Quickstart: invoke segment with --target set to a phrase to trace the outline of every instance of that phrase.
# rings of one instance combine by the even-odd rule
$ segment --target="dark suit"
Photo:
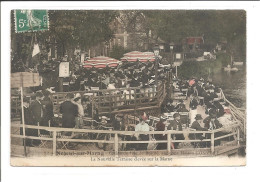
[[[168,125],[167,130],[175,130],[182,131],[182,126],[181,121],[174,120],[170,122],[170,125]],[[176,141],[177,140],[184,140],[184,135],[182,134],[175,134]],[[174,148],[177,148],[179,144],[179,142],[174,142]],[[172,135],[172,139],[174,136],[175,135]]]
[[[33,120],[33,124],[36,125],[41,122],[43,115],[43,109],[42,104],[38,101],[36,100],[32,102],[30,106],[30,108],[32,112]]]
[[[53,103],[49,97],[45,97],[42,102],[43,106],[44,106],[43,113],[43,118],[41,123],[39,124],[42,126],[48,126],[48,122],[49,120],[51,121],[54,115],[53,112]]]
[[[156,125],[156,131],[164,131],[165,129],[165,124],[163,122],[159,121]],[[155,137],[156,140],[167,140],[167,135],[160,134],[156,134]],[[160,143],[158,144],[156,149],[159,150],[163,150],[167,148],[167,144],[165,143]]]
[[[194,121],[191,126],[191,128],[196,130],[197,131],[207,131],[207,128],[200,127],[202,126],[197,122],[199,121]],[[189,137],[191,139],[198,139],[202,140],[204,137],[203,138],[202,134],[198,133],[199,134],[190,134]]]
[[[205,128],[209,129],[210,127],[210,123],[213,125],[213,129],[216,130],[214,129],[218,129],[222,127],[222,125],[217,119],[216,117],[215,120],[211,123],[211,118],[209,115],[208,117],[203,120],[203,121],[205,124]],[[217,132],[214,134],[214,138],[215,138],[219,137],[223,135],[222,132]],[[216,140],[214,144],[215,146],[220,144],[220,140]],[[207,134],[206,137],[208,139],[210,138],[210,134]]]
[[[43,117],[40,123],[40,126],[49,126],[49,120],[51,125],[52,124],[52,120],[54,116],[53,111],[53,103],[49,97],[44,97],[44,98],[41,103],[42,103],[43,107]],[[40,130],[41,134],[49,134],[49,132],[45,130]]]
[[[204,124],[205,122],[205,128],[208,129],[210,128],[211,117],[210,116],[206,117],[203,121]],[[216,119],[218,118],[215,118],[214,123],[214,129],[217,129],[222,127],[222,124]]]
[[[77,105],[74,104],[70,101],[67,101],[63,102],[60,106],[60,112],[62,115],[62,127],[67,128],[74,128],[75,126],[75,118],[78,114],[78,109]]]
[[[35,125],[33,121],[33,117],[32,112],[30,108],[24,107],[24,121],[25,125]],[[28,136],[38,136],[38,132],[37,129],[34,129],[29,128],[25,129],[25,135]],[[26,139],[26,146],[31,146],[32,140],[30,139]],[[23,135],[23,128],[20,128],[20,134]],[[21,116],[21,125],[22,123],[22,114]]]

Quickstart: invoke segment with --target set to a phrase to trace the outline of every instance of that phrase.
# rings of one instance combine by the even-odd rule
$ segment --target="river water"
[[[212,75],[212,80],[214,84],[220,86],[222,89],[227,99],[231,102],[236,106],[240,108],[246,109],[246,70],[245,66],[243,66],[236,72],[227,72],[223,70],[219,72]]]

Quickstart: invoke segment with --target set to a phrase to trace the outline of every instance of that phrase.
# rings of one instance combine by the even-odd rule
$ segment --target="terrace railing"
[[[78,93],[83,97],[87,98],[87,104],[91,105],[92,111],[97,108],[100,115],[104,114],[124,112],[128,112],[142,110],[159,109],[166,96],[166,88],[165,83],[159,82],[158,87],[154,86],[148,87],[147,88],[137,87],[124,88],[95,90],[85,91],[76,91],[70,92],[75,94]],[[58,92],[50,95],[52,101],[54,105],[54,113],[59,115],[59,107],[61,103],[65,101],[65,98],[68,92]],[[11,101],[11,107],[14,114],[19,117],[19,113],[21,108],[20,103],[20,96],[12,96]]]
[[[227,99],[226,98],[221,88],[221,98],[223,98],[225,102],[229,104],[230,111],[233,118],[234,122],[238,122],[240,124],[240,128],[243,133],[242,134],[242,135],[245,141],[246,137],[246,110],[242,110],[238,108]]]
[[[228,127],[210,131],[188,131],[190,130],[180,131],[171,130],[165,131],[151,131],[147,132],[125,131],[116,131],[102,130],[80,129],[68,128],[50,127],[46,127],[29,125],[25,125],[25,128],[28,128],[42,130],[46,130],[50,132],[50,137],[44,137],[26,136],[15,134],[11,134],[11,138],[22,138],[39,140],[52,141],[52,155],[57,155],[57,142],[67,142],[90,143],[106,143],[113,144],[114,148],[111,152],[116,156],[120,154],[124,155],[124,152],[128,151],[119,151],[119,144],[125,144],[156,143],[154,144],[163,143],[167,143],[167,150],[164,151],[169,155],[171,155],[178,151],[182,154],[189,149],[171,149],[171,143],[174,142],[188,143],[195,142],[209,142],[211,147],[204,150],[210,151],[209,155],[218,155],[232,151],[237,150],[240,146],[240,131],[238,122],[234,124]],[[63,138],[57,138],[59,132],[87,133],[97,133],[110,134],[114,136],[112,140],[83,139]],[[162,134],[167,135],[167,140],[160,140],[156,141],[152,140],[146,141],[129,141],[119,140],[119,136],[134,135],[136,134],[149,134],[147,135]],[[210,136],[209,138],[202,140],[196,139],[192,140],[187,137],[190,134],[205,134]],[[215,146],[215,142],[222,139],[231,137],[233,139],[224,146]],[[182,134],[185,136],[185,140],[178,140],[172,139],[172,134]],[[20,124],[12,124],[11,127],[20,128],[23,126]],[[216,138],[216,133],[220,132],[224,133],[220,136]],[[192,150],[196,150],[193,147]]]

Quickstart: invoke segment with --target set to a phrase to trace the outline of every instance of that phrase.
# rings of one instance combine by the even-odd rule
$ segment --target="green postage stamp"
[[[48,11],[46,10],[15,10],[15,27],[16,33],[26,32],[37,31],[41,31],[48,30],[49,26]]]

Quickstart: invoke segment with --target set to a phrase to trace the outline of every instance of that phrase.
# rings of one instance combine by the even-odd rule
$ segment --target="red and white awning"
[[[117,67],[120,62],[120,61],[113,58],[102,56],[97,56],[99,57],[95,57],[90,59],[86,61],[84,61],[83,67],[86,68],[106,68],[107,66],[110,67]]]
[[[124,54],[124,56],[125,57],[121,58],[121,61],[135,62],[139,60],[141,62],[151,62],[155,61],[155,56],[153,52],[143,52],[137,51],[134,51]]]

